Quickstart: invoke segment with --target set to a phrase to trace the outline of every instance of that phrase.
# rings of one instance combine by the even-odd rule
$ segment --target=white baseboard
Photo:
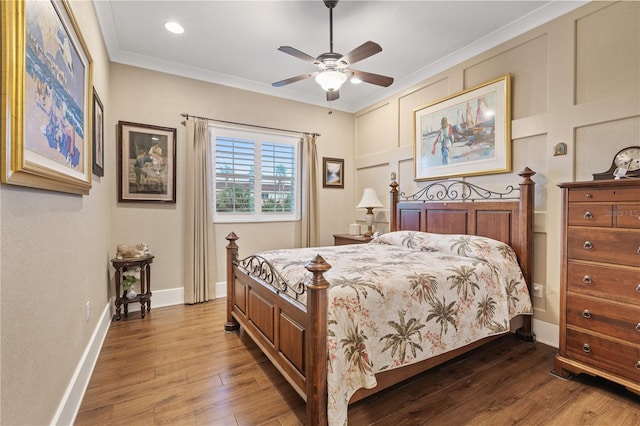
[[[215,298],[226,298],[227,289],[226,288],[226,281],[224,282],[220,282],[215,284]]]
[[[559,348],[559,327],[558,325],[534,319],[533,320],[533,329],[536,335],[536,341],[547,345],[552,347]]]
[[[184,304],[184,288],[175,288],[173,289],[153,291],[152,296],[152,301],[151,305],[152,309],[155,307],[160,307]],[[215,293],[214,298],[226,298],[226,282],[219,282],[215,284]],[[129,305],[129,312],[138,312],[140,309],[140,304],[134,303]],[[112,300],[112,306],[113,304],[113,298]]]
[[[59,406],[52,420],[50,425],[70,425],[74,423],[92,374],[115,311],[114,298],[111,298],[109,302],[105,307],[99,321],[71,379]],[[184,288],[175,288],[173,289],[153,291],[151,308],[156,308],[175,305],[184,304]],[[216,297],[226,297],[226,282],[215,284]],[[140,312],[140,305],[132,302],[129,306],[129,312]]]
[[[176,305],[180,304],[184,304],[184,288],[174,288],[172,289],[152,291],[151,304],[151,308],[157,308]],[[132,303],[128,305],[128,312],[140,312],[140,303]],[[114,306],[114,300],[112,297],[111,301],[111,305]]]
[[[97,325],[74,373],[67,388],[59,406],[50,424],[53,425],[72,425],[75,420],[96,363],[105,338],[111,322],[111,314],[110,303],[104,308]]]

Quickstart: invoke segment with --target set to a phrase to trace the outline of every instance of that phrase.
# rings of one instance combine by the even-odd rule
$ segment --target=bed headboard
[[[523,178],[518,187],[508,186],[503,193],[492,191],[464,181],[456,180],[435,181],[410,196],[398,192],[398,183],[394,180],[391,185],[390,231],[411,230],[434,233],[475,235],[489,237],[509,244],[515,251],[531,295],[533,283],[533,227],[535,182],[530,178],[536,173],[527,167],[518,175]]]

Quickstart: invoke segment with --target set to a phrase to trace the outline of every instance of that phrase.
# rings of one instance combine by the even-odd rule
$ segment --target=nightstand
[[[365,244],[371,241],[372,239],[371,237],[367,237],[360,235],[338,234],[334,234],[334,245],[336,246],[340,245],[357,244]]]

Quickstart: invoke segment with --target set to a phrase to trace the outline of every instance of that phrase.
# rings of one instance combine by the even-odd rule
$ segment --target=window
[[[216,127],[211,129],[214,147],[212,151],[215,168],[214,213],[214,222],[267,221],[287,221],[300,220],[300,157],[299,153],[300,143],[298,138],[282,135]]]

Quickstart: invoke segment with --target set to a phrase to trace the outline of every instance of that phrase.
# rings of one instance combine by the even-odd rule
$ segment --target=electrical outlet
[[[533,287],[533,296],[537,298],[544,298],[544,286],[540,284],[534,284]]]
[[[91,308],[90,305],[90,301],[87,301],[86,304],[86,321],[88,322],[90,319]]]

